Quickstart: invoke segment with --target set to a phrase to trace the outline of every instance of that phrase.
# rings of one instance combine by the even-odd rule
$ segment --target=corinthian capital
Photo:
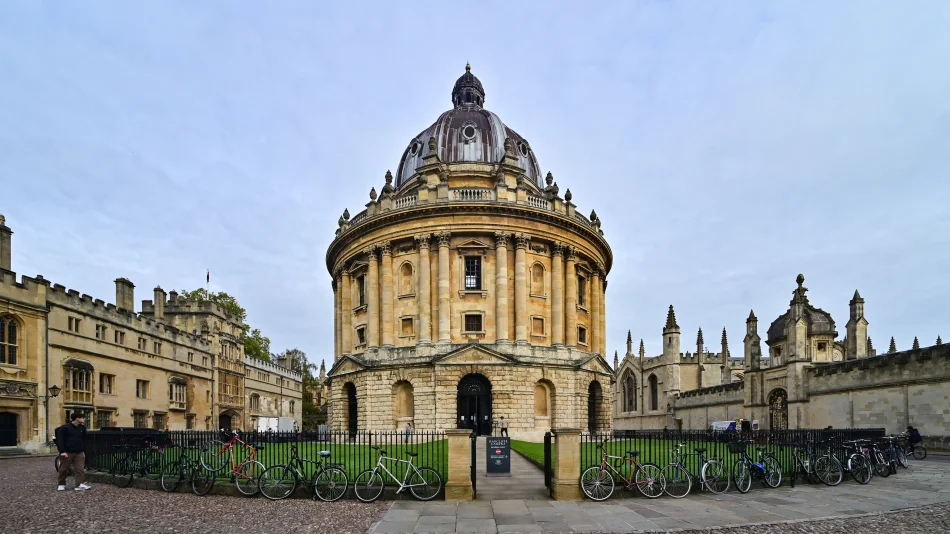
[[[572,246],[565,246],[565,253],[568,260],[573,261],[577,261],[577,249]]]
[[[503,247],[507,247],[511,234],[503,232],[495,232],[494,237],[495,235],[495,244],[496,248]]]
[[[436,234],[436,238],[438,239],[439,245],[441,247],[448,247],[450,243],[451,233],[447,231],[443,231]]]
[[[390,242],[385,242],[378,246],[383,256],[392,256],[392,251]]]
[[[556,241],[552,243],[552,256],[557,257],[563,256],[565,246],[562,242]]]
[[[432,234],[428,233],[418,235],[414,236],[415,243],[420,249],[430,249],[430,241],[432,237]]]
[[[515,235],[516,247],[520,249],[527,249],[530,239],[528,235],[523,233],[519,233]]]
[[[376,259],[376,254],[378,249],[378,245],[373,244],[363,248],[362,252],[372,259]]]

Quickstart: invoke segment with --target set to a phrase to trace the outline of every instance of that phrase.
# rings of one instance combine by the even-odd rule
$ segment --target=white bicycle
[[[397,494],[408,488],[415,498],[422,501],[429,501],[438,495],[442,487],[442,479],[438,472],[428,467],[416,467],[413,463],[413,458],[418,454],[414,452],[405,452],[410,456],[409,460],[387,457],[387,452],[379,447],[373,447],[379,454],[376,466],[371,469],[365,470],[358,474],[354,482],[354,491],[358,499],[364,502],[373,502],[381,496],[385,483],[385,474],[399,486]],[[384,460],[406,465],[406,471],[401,481],[383,464]]]

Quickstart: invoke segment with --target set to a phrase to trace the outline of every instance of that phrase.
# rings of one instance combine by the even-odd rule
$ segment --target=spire
[[[669,307],[669,309],[666,324],[666,328],[678,328],[676,321],[674,309],[672,303]]]
[[[700,348],[701,347],[705,344],[704,343],[703,335],[701,327],[698,330],[697,340],[697,344]]]
[[[913,350],[917,350],[920,349],[918,338],[915,335],[913,342],[912,348]]]
[[[750,309],[750,313],[748,319],[747,317],[747,322],[757,321],[757,319],[755,315],[754,316],[754,311]]]
[[[614,368],[615,370],[619,369],[619,362],[618,353],[615,349],[614,362]]]
[[[628,333],[626,341],[626,354],[628,355],[632,354],[632,336],[630,330],[628,330]]]
[[[897,352],[895,341],[894,337],[892,336],[889,347],[888,352],[889,353],[893,353]]]
[[[641,337],[639,348],[639,354],[641,361],[645,356],[645,351],[644,342],[642,338]]]
[[[628,330],[627,341],[627,343],[632,343],[632,335],[630,330]]]
[[[727,334],[724,326],[722,333],[721,340],[721,355],[723,359],[728,359],[729,355],[728,343]]]
[[[855,301],[863,300],[859,293],[860,292],[856,289],[853,296],[852,301],[857,302]]]
[[[936,345],[938,345],[938,346],[943,344],[941,337],[940,338],[939,334],[936,340]]]
[[[872,353],[873,347],[872,341],[870,336],[868,336],[867,341],[867,350],[870,355]]]
[[[324,360],[321,361],[320,372],[320,378],[323,379],[326,377],[326,373],[325,362]]]

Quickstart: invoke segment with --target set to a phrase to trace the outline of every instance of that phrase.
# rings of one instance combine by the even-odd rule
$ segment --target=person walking
[[[84,443],[86,431],[84,424],[84,414],[80,412],[73,412],[70,417],[70,422],[58,427],[55,432],[57,449],[62,458],[58,475],[58,482],[57,491],[66,491],[65,483],[71,466],[77,483],[76,491],[85,491],[93,488],[85,482],[85,464]]]
[[[405,432],[405,443],[408,444],[410,440],[410,436],[412,432],[412,425],[411,421],[406,423]]]
[[[509,437],[508,436],[508,422],[503,415],[501,417],[500,425],[501,429],[501,436]]]

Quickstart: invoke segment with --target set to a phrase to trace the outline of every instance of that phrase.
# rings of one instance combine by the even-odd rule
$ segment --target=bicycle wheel
[[[222,451],[225,443],[215,440],[207,447],[201,450],[199,457],[202,466],[206,469],[215,472],[222,470],[225,466],[229,464],[230,460],[231,449],[229,448]]]
[[[878,451],[873,453],[872,460],[874,471],[877,475],[882,477],[886,477],[890,476],[890,468],[889,464],[885,461],[883,455]]]
[[[614,481],[610,472],[600,466],[591,466],[582,473],[580,481],[582,492],[590,499],[596,501],[601,501],[605,500],[611,496],[614,490]]]
[[[60,469],[62,460],[62,456],[60,455],[56,455],[54,463],[56,472],[58,473]]]
[[[259,490],[259,482],[261,475],[265,469],[261,463],[256,461],[251,461],[243,464],[238,467],[235,474],[235,485],[239,492],[247,496],[252,496],[257,494]]]
[[[854,454],[849,457],[850,467],[850,471],[854,480],[861,484],[868,484],[872,476],[872,472],[871,467],[867,459],[862,454]]]
[[[354,481],[354,492],[359,500],[363,502],[372,502],[379,498],[383,491],[385,482],[381,474],[378,474],[374,468],[360,472]]]
[[[348,485],[348,479],[344,470],[335,466],[331,466],[319,472],[314,481],[314,487],[315,495],[320,499],[326,502],[333,502],[340,499],[346,492]]]
[[[819,479],[825,484],[829,486],[835,486],[841,483],[843,476],[843,470],[841,464],[835,457],[825,455],[818,458],[815,463],[815,472]]]
[[[206,469],[196,463],[191,466],[191,479],[192,491],[195,495],[202,496],[206,495],[213,487],[215,485],[216,477],[215,473]]]
[[[164,454],[160,451],[156,449],[149,449],[144,452],[141,458],[141,464],[143,468],[144,474],[147,478],[154,480],[158,480],[162,475],[164,468]]]
[[[134,476],[134,470],[130,459],[126,458],[116,462],[113,467],[112,474],[112,482],[118,487],[124,488],[130,485]]]
[[[701,479],[708,491],[716,494],[720,494],[724,492],[728,489],[729,481],[729,476],[728,471],[723,463],[718,460],[710,459],[703,464],[701,471]]]
[[[160,487],[166,492],[175,492],[179,486],[184,477],[184,473],[181,464],[175,463],[168,463],[162,471],[160,479]]]
[[[423,467],[412,473],[409,479],[410,491],[416,499],[423,501],[429,501],[436,497],[442,488],[442,479],[438,472],[433,469],[427,467]]]
[[[903,448],[897,447],[895,450],[897,463],[900,467],[904,468],[908,468],[908,461],[906,453]]]
[[[260,476],[258,483],[259,491],[267,498],[271,500],[280,500],[285,498],[292,494],[296,489],[298,482],[297,478],[291,469],[284,465],[279,465],[266,468]]]
[[[670,464],[663,468],[662,474],[665,481],[664,492],[674,498],[681,498],[686,496],[689,492],[691,488],[691,477],[687,471],[681,466],[677,464]]]
[[[664,493],[666,484],[664,476],[661,469],[657,465],[648,463],[640,464],[634,476],[635,483],[640,492],[646,497],[651,498],[658,498]]]
[[[781,467],[778,461],[773,456],[767,456],[763,459],[764,473],[763,480],[766,485],[771,488],[776,488],[781,485],[782,477]]]
[[[740,460],[733,465],[733,483],[736,489],[741,493],[746,493],[750,490],[752,481],[752,475],[749,464],[745,460]]]
[[[915,445],[913,451],[913,457],[917,460],[922,460],[926,458],[927,452],[925,448],[921,445]]]

